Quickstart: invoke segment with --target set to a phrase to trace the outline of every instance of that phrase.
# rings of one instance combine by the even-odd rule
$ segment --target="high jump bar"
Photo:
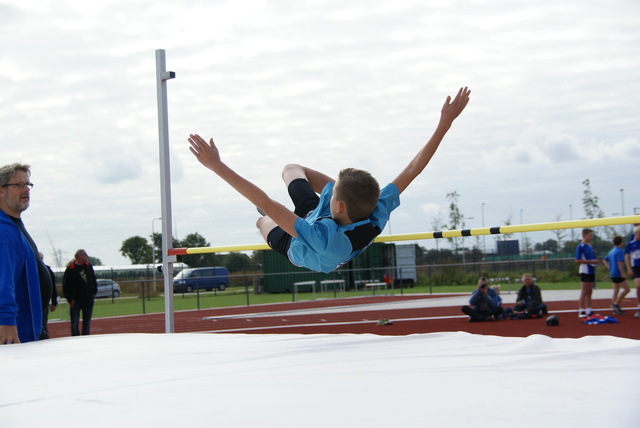
[[[450,230],[389,235],[380,235],[373,241],[379,243],[388,242],[433,239],[461,237],[530,232],[580,228],[633,224],[640,224],[640,215],[575,220],[517,225],[508,225],[493,227],[486,227],[467,229],[458,229]],[[168,255],[181,255],[263,250],[269,250],[267,243],[259,244],[239,245],[212,247],[174,248],[168,251]]]

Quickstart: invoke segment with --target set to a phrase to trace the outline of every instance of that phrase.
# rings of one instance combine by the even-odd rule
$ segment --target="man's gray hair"
[[[30,176],[31,172],[30,169],[30,165],[26,164],[15,163],[13,164],[7,165],[0,167],[0,186],[5,186],[17,171],[23,171],[27,173],[27,176]]]

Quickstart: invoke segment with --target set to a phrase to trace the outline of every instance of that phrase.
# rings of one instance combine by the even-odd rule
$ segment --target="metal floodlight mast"
[[[167,94],[166,81],[175,78],[175,72],[166,71],[165,51],[159,48],[156,52],[156,70],[159,138],[159,150],[161,193],[162,243],[163,260],[162,264],[164,280],[165,306],[165,333],[171,333],[175,332],[174,319],[173,290],[173,264],[178,258],[173,255],[169,255],[169,251],[172,247],[172,216],[170,178],[170,157],[168,127]]]

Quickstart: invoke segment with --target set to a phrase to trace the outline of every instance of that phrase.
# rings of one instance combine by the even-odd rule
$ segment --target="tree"
[[[557,241],[553,239],[548,239],[548,240],[542,243],[536,243],[534,247],[536,251],[548,251],[552,253],[557,253],[558,251],[559,246],[558,245],[558,241]]]
[[[604,211],[599,206],[599,197],[595,196],[591,190],[589,179],[585,179],[582,183],[585,187],[582,201],[585,213],[587,219],[600,218],[604,218]],[[610,240],[616,234],[615,229],[611,226],[598,227]],[[596,240],[594,238],[594,246]]]
[[[512,212],[510,212],[507,218],[503,222],[505,226],[509,226],[512,225]],[[504,241],[508,240],[513,234],[514,233],[504,233],[501,235],[501,239]]]
[[[604,212],[600,208],[598,204],[599,198],[592,193],[589,179],[585,179],[582,183],[585,187],[583,198],[582,200],[585,213],[586,219],[600,218],[604,217]]]
[[[557,248],[562,248],[564,240],[566,239],[566,229],[557,229],[552,232],[556,235],[557,244]],[[558,222],[561,221],[561,213],[558,213],[555,220]],[[556,252],[558,251],[554,251],[552,252]]]
[[[581,239],[577,239],[575,240],[571,240],[565,241],[562,248],[562,252],[564,253],[575,254],[576,248],[579,243],[580,245]]]
[[[63,267],[62,262],[63,264],[62,252],[61,250],[56,248],[54,245],[52,240],[49,234],[47,232],[47,236],[52,249],[52,253],[54,257],[55,265],[58,269]]]
[[[182,261],[190,267],[200,267],[215,266],[219,264],[219,259],[217,255],[213,253],[204,253],[202,254],[191,254],[182,256]],[[198,232],[189,234],[181,241],[180,241],[178,246],[187,248],[200,247],[207,247],[211,244],[202,236]]]
[[[445,228],[447,227],[445,223],[444,225],[443,218],[443,214],[441,210],[439,210],[437,215],[432,218],[431,226],[433,231],[435,232],[440,231]],[[439,239],[435,239],[436,247],[437,251],[439,248]]]
[[[245,254],[237,252],[232,252],[227,255],[225,262],[225,265],[229,273],[234,273],[239,272],[245,270],[250,267],[251,263],[251,259]]]
[[[454,192],[448,193],[446,197],[449,201],[449,216],[450,224],[449,230],[463,229],[465,225],[464,221],[464,217],[460,211],[458,205],[458,199],[459,195],[455,190]],[[447,239],[454,244],[454,248],[457,254],[458,248],[458,237],[448,238]]]
[[[522,239],[522,250],[523,254],[530,255],[532,250],[532,242],[530,238],[525,234],[523,234]]]
[[[138,236],[133,236],[123,241],[120,251],[123,256],[129,258],[132,264],[147,264],[152,262],[152,248],[144,237]]]
[[[257,270],[262,270],[262,269],[264,265],[264,250],[256,250],[258,251],[253,251],[251,257],[251,268]]]
[[[162,244],[162,234],[157,232],[150,235],[154,258],[154,263],[162,263],[163,259]],[[174,237],[172,240],[172,247],[175,248],[181,247],[180,243],[181,242]]]

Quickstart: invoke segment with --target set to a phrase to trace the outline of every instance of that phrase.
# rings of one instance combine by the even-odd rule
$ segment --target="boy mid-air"
[[[433,135],[398,176],[381,190],[377,182],[368,172],[351,168],[343,169],[335,180],[315,170],[296,164],[287,164],[281,174],[295,207],[294,212],[272,199],[258,187],[239,175],[222,161],[217,147],[212,138],[208,143],[197,134],[191,134],[188,139],[191,151],[202,165],[210,169],[256,206],[263,215],[257,222],[257,226],[270,247],[288,258],[294,264],[315,271],[328,273],[345,264],[366,249],[383,230],[393,210],[400,205],[399,196],[428,164],[453,122],[464,109],[469,101],[470,90],[466,87],[460,89],[453,100],[448,96],[442,108],[440,119]]]

